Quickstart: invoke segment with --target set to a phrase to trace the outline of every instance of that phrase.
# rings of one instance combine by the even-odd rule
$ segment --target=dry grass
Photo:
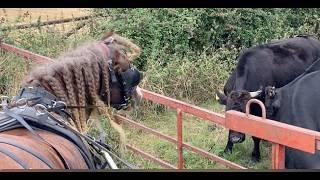
[[[0,17],[6,17],[9,23],[16,23],[16,19],[20,16],[25,16],[28,21],[19,23],[32,23],[37,22],[37,21],[40,16],[43,21],[50,20],[55,20],[63,18],[81,17],[82,16],[88,15],[90,9],[78,8],[1,8],[0,13]]]
[[[28,24],[40,22],[45,22],[55,20],[74,18],[89,15],[91,14],[91,9],[77,8],[2,8],[0,11],[0,22],[2,22],[4,26],[12,26],[22,24]],[[44,26],[43,30],[44,29],[49,29],[54,32],[65,33],[77,28],[81,23],[81,21],[72,21],[69,22]],[[34,31],[36,34],[40,30],[36,27],[32,27],[34,28],[22,29],[17,31],[13,28],[8,36],[14,39],[16,39],[17,34],[26,32],[30,31]],[[88,26],[83,26],[85,27],[77,31],[85,32],[88,31]]]
[[[17,94],[20,89],[20,84],[22,81],[26,72],[26,65],[24,59],[13,54],[7,53],[1,53],[0,56],[0,95],[6,95],[13,96]]]

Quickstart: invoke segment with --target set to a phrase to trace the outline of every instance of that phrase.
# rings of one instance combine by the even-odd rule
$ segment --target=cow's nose
[[[241,133],[233,133],[231,134],[230,135],[230,139],[229,140],[233,143],[242,143],[245,139],[245,135]]]
[[[233,136],[231,139],[232,142],[234,143],[238,142],[241,138],[239,137]]]

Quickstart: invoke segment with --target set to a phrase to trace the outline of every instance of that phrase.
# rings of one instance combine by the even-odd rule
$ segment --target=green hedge
[[[76,35],[71,38],[65,38],[63,32],[59,32],[52,28],[39,28],[40,33],[34,33],[34,30],[26,31],[20,31],[18,46],[25,48],[38,53],[52,57],[83,41],[100,38],[105,32],[112,30],[131,39],[139,45],[143,51],[141,55],[134,63],[140,70],[144,71],[145,77],[142,85],[146,88],[170,96],[182,99],[188,99],[194,102],[203,102],[214,97],[214,90],[222,88],[231,71],[235,66],[237,57],[241,51],[254,45],[294,36],[300,34],[312,34],[318,36],[320,13],[319,9],[304,9],[300,8],[290,9],[275,8],[271,9],[230,8],[186,9],[182,8],[156,9],[151,8],[147,9],[142,8],[118,9],[94,9],[93,14],[103,14],[106,18],[98,18],[88,23],[89,28],[88,32],[81,35]],[[18,41],[7,38],[6,42]]]
[[[222,88],[229,74],[236,64],[236,58],[241,51],[254,45],[269,42],[276,39],[281,39],[294,36],[300,34],[307,34],[318,35],[318,24],[320,12],[318,9],[282,9],[278,8],[270,9],[252,9],[246,8],[236,9],[232,8],[206,9],[185,9],[181,8],[177,9],[149,9],[133,8],[131,9],[95,9],[94,12],[108,16],[105,21],[96,22],[96,30],[90,33],[94,36],[98,36],[106,30],[112,30],[130,38],[142,47],[143,51],[141,56],[135,63],[140,69],[145,71],[146,77],[144,81],[144,86],[155,91],[179,98],[189,99],[196,102],[203,102],[213,97],[215,89]]]

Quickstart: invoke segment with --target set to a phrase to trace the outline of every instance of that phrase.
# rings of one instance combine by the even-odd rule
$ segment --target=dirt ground
[[[26,22],[24,23],[37,22],[40,16],[42,22],[43,21],[44,21],[69,18],[76,17],[84,16],[88,14],[89,14],[90,9],[80,8],[1,8],[0,11],[0,18],[4,18],[8,20],[9,23],[14,23],[19,16],[23,16],[27,18],[24,18]]]

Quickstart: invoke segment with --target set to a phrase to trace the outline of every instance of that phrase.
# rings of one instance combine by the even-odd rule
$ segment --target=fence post
[[[272,169],[284,169],[285,167],[285,146],[278,144],[272,143]],[[265,119],[266,119],[266,110],[264,104],[259,100],[255,99],[251,99],[247,102],[246,107],[246,113],[247,115],[250,114],[250,106],[253,102],[254,103],[258,104],[261,108],[262,112],[262,118]]]
[[[284,165],[285,155],[284,157],[285,146],[278,144],[272,143],[272,169],[284,169]],[[251,103],[255,103],[260,105],[262,113],[262,118],[265,119],[266,119],[266,109],[263,103],[260,101],[256,99],[251,99],[247,102],[246,107],[246,114],[248,115],[250,112],[250,107]]]
[[[177,145],[178,161],[178,169],[183,169],[184,165],[183,153],[182,140],[183,142],[182,129],[182,113],[181,109],[177,109],[176,118],[177,116]]]
[[[272,146],[272,169],[284,169],[285,167],[285,146],[278,144],[273,143]]]

